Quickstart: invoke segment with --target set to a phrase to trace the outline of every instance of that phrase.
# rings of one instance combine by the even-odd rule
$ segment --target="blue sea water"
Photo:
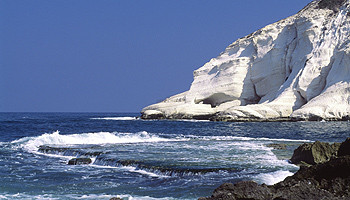
[[[202,196],[209,196],[216,187],[225,182],[237,182],[243,180],[253,180],[260,183],[273,184],[296,172],[298,167],[287,162],[294,149],[300,144],[317,140],[328,142],[340,142],[350,136],[350,122],[281,122],[239,123],[184,120],[140,120],[137,113],[0,113],[0,199],[109,199],[113,197],[120,197],[124,199],[196,199]],[[76,157],[90,157],[93,162],[88,165],[68,165],[68,160]],[[287,150],[275,150],[267,146],[273,143],[282,143],[287,145]]]

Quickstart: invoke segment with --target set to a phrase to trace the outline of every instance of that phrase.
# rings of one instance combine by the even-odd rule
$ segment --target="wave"
[[[160,142],[179,141],[179,139],[175,139],[163,138],[156,135],[150,134],[148,132],[144,131],[136,133],[115,133],[107,132],[87,133],[64,135],[60,135],[59,131],[56,131],[52,133],[46,133],[36,137],[28,137],[22,138],[18,140],[13,141],[10,143],[20,143],[23,148],[32,152],[37,151],[40,146],[49,145],[101,145],[112,144],[133,143],[156,142]]]
[[[27,199],[31,199],[50,200],[57,199],[57,200],[61,199],[74,200],[85,199],[83,200],[90,199],[94,199],[92,200],[101,199],[110,199],[114,197],[118,197],[122,199],[133,200],[175,200],[175,198],[168,197],[160,198],[156,198],[148,196],[138,196],[127,194],[114,195],[102,194],[87,194],[89,195],[83,194],[85,195],[74,194],[58,195],[60,194],[55,195],[55,194],[34,195],[32,195],[25,193],[8,194],[4,193],[6,194],[0,194],[0,199],[20,199],[18,200]]]
[[[125,116],[127,117],[110,117],[96,118],[92,118],[90,119],[97,120],[112,120],[123,121],[134,120],[138,120],[138,118],[136,117],[129,117]]]
[[[272,185],[282,181],[286,178],[286,177],[291,176],[295,173],[293,173],[289,171],[280,170],[278,171],[273,172],[269,173],[266,173],[260,174],[253,178],[258,181],[256,182],[264,183],[268,185]]]
[[[267,141],[286,142],[314,142],[310,140],[286,139],[282,138],[257,138],[249,137],[231,136],[205,136],[187,135],[188,136],[182,135],[184,137],[188,137],[194,139],[204,140],[208,140],[227,141]]]

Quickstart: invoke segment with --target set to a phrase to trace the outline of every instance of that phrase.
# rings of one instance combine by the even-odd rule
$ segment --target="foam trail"
[[[260,174],[255,177],[255,180],[256,178],[258,182],[267,184],[268,185],[272,185],[282,181],[287,177],[290,176],[294,175],[293,174],[292,172],[288,171],[279,170],[279,171],[272,172],[270,173]]]
[[[78,200],[83,199],[83,200],[90,199],[94,200],[99,199],[109,199],[113,197],[118,197],[123,199],[132,200],[176,200],[173,198],[167,198],[169,197],[161,198],[157,198],[146,196],[134,196],[127,194],[114,195],[102,194],[94,194],[82,195],[76,194],[56,195],[52,194],[38,195],[31,195],[24,193],[18,193],[14,194],[6,194],[0,195],[0,199],[20,199],[18,200],[27,199],[32,199],[49,200],[70,199]]]
[[[97,120],[111,120],[124,121],[133,120],[137,120],[137,117],[104,117],[102,118],[92,118],[90,119]]]
[[[230,136],[203,136],[190,135],[186,136],[194,139],[209,140],[226,141],[230,140],[243,141],[267,141],[286,142],[312,142],[314,141],[308,140],[289,139],[280,138],[282,139],[272,138],[256,138],[248,137]]]
[[[22,143],[22,147],[32,152],[37,150],[39,146],[44,145],[69,145],[92,144],[111,144],[132,143],[155,142],[180,141],[177,139],[169,139],[150,134],[145,131],[140,132],[136,133],[112,133],[108,132],[88,133],[65,135],[60,135],[58,130],[50,134],[46,133],[40,136],[34,137],[21,138],[21,139],[11,142],[14,143]]]
[[[149,172],[145,170],[137,169],[136,167],[128,166],[125,166],[121,167],[121,168],[131,172],[137,173],[145,175],[152,177],[165,178],[170,176],[159,175],[155,173]]]

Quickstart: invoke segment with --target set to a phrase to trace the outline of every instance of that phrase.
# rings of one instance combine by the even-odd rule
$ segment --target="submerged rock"
[[[69,159],[68,165],[85,165],[93,163],[91,162],[93,161],[89,158],[74,158],[70,160]]]
[[[135,160],[120,160],[116,161],[116,163],[122,166],[131,166],[135,167],[139,169],[143,169],[148,170],[154,172],[158,172],[171,176],[177,174],[177,175],[196,174],[204,174],[213,172],[226,171],[231,171],[229,172],[235,171],[239,171],[238,169],[232,168],[209,168],[197,167],[177,166],[170,166],[163,163],[158,163],[146,162]]]
[[[350,199],[350,154],[338,157],[333,157],[328,161],[308,167],[302,166],[297,173],[292,176],[288,177],[283,181],[271,186],[268,186],[264,184],[260,185],[252,181],[245,181],[234,184],[230,183],[226,183],[215,189],[211,197],[203,197],[198,199],[203,200],[240,200],[244,199],[257,200],[297,200],[312,199],[310,200],[329,199],[346,200]],[[350,138],[341,144],[345,146],[349,144]]]
[[[45,145],[41,145],[38,149],[39,152],[49,154],[60,154],[66,156],[89,156],[94,157],[103,154],[103,152],[101,151],[92,151],[90,150],[95,148],[93,147],[81,147],[77,148],[69,147],[54,147]],[[88,151],[85,151],[86,150]]]
[[[282,150],[287,149],[287,145],[285,144],[278,144],[274,143],[272,144],[268,144],[265,146],[270,147],[274,149]]]
[[[228,121],[266,121],[307,120],[313,121],[328,120],[350,120],[350,37],[350,0],[314,0],[298,13],[292,16],[269,25],[245,37],[239,39],[230,45],[217,57],[212,59],[202,67],[194,71],[194,79],[189,90],[166,99],[162,102],[144,108],[141,112],[144,119],[167,118],[172,119],[176,118],[205,119]]]

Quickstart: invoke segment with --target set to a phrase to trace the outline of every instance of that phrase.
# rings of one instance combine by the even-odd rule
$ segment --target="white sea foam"
[[[176,200],[174,199],[179,200],[179,198],[172,198],[168,197],[160,198],[156,198],[148,196],[140,196],[124,195],[117,195],[115,196],[123,199],[132,200]]]
[[[127,116],[123,117],[110,117],[96,118],[92,118],[90,119],[97,120],[115,120],[119,121],[117,120],[121,121],[136,120],[139,118],[135,117],[130,117]]]
[[[117,197],[121,198],[125,200],[174,200],[174,198],[165,197],[163,198],[157,198],[146,196],[134,196],[127,194],[114,195],[102,194],[96,194],[80,195],[76,194],[56,195],[52,194],[38,195],[31,195],[23,193],[18,193],[14,194],[0,194],[0,199],[21,199],[19,200],[26,199],[36,199],[45,200],[74,199],[99,199],[104,200],[109,199],[113,197]]]
[[[164,138],[154,135],[150,134],[145,131],[140,132],[136,133],[112,133],[108,132],[86,133],[77,134],[63,135],[59,134],[59,131],[56,131],[52,133],[46,133],[40,136],[34,137],[28,137],[13,141],[12,143],[21,143],[21,146],[28,150],[32,152],[37,150],[39,146],[44,145],[69,145],[92,144],[111,144],[132,143],[155,142],[177,141],[180,139],[172,139]]]
[[[268,185],[272,185],[282,181],[287,177],[290,176],[294,175],[293,174],[292,172],[288,171],[279,170],[274,172],[261,174],[258,175],[254,178],[260,183],[264,183]]]
[[[210,120],[203,120],[189,119],[171,119],[171,121],[176,121],[191,122],[210,122]]]
[[[27,199],[32,199],[49,200],[58,200],[61,198],[59,197],[54,197],[54,196],[49,194],[41,195],[31,195],[23,193],[18,193],[14,194],[4,194],[0,195],[0,199],[20,199],[18,200]]]
[[[155,173],[149,172],[145,170],[137,169],[136,167],[130,166],[124,166],[120,167],[124,170],[128,170],[127,171],[141,174],[146,175],[151,177],[164,178],[168,177],[170,176],[163,175],[159,175]]]
[[[308,140],[289,139],[279,138],[257,138],[249,137],[231,136],[203,136],[189,135],[186,137],[203,140],[211,140],[226,141],[230,140],[235,141],[269,141],[288,142],[312,142],[314,141]]]
[[[169,177],[169,176],[157,174],[155,173],[140,169],[135,168],[137,167],[129,166],[118,166],[100,165],[92,164],[91,167],[101,168],[114,169],[119,170],[126,171],[134,173],[138,173],[144,175],[146,175],[150,177],[162,178],[166,178]],[[93,161],[92,163],[94,163]]]

